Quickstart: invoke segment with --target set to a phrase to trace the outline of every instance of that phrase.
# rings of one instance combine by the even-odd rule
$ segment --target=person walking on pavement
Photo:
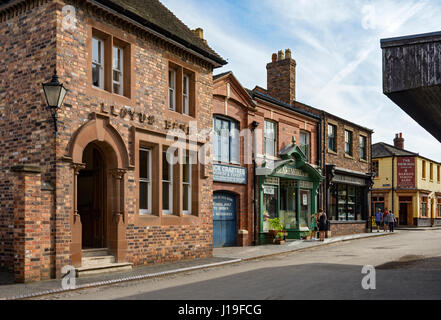
[[[317,230],[318,232],[317,218],[318,214],[313,214],[311,217],[311,224],[310,229],[312,232],[312,240],[316,240]]]
[[[386,218],[387,218],[387,220],[389,227],[389,232],[394,232],[394,228],[395,220],[394,213],[393,215],[392,211],[389,211],[389,212]]]
[[[318,224],[320,237],[320,241],[324,241],[325,236],[325,232],[327,228],[327,218],[326,214],[323,209],[320,209],[318,213],[319,214],[318,219]]]
[[[383,231],[386,232],[387,230],[388,225],[387,218],[386,220],[388,214],[388,210],[386,210],[383,212],[382,219]]]
[[[375,218],[377,229],[378,234],[380,231],[380,227],[382,219],[382,215],[381,208],[378,208],[377,212],[375,214]]]

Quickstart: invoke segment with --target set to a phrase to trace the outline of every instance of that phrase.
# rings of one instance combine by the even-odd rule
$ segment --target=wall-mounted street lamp
[[[51,113],[52,117],[54,121],[54,127],[56,133],[57,131],[57,112],[61,107],[67,92],[67,89],[63,85],[63,84],[59,82],[58,77],[55,70],[53,75],[51,81],[42,85],[45,95],[48,107]]]

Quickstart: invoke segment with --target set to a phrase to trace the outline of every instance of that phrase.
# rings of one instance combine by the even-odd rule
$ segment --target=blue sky
[[[380,39],[384,38],[437,31],[441,31],[441,1],[392,0],[388,1],[322,0],[184,0],[160,0],[179,18],[191,28],[203,27],[204,37],[212,48],[229,62],[225,67],[215,70],[215,74],[231,69],[243,86],[251,89],[258,85],[266,88],[266,65],[271,59],[271,54],[279,50],[290,48],[297,63],[296,88],[297,100],[329,112],[374,130],[373,142],[384,142],[392,144],[395,133],[402,132],[405,139],[405,148],[435,160],[441,162],[441,152],[440,143],[382,94],[382,64]]]

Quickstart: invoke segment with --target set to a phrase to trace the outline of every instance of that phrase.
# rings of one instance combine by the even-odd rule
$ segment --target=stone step
[[[111,255],[105,255],[101,256],[93,256],[83,257],[82,260],[82,266],[97,265],[101,264],[105,264],[114,263],[115,261],[115,257]]]
[[[121,263],[111,263],[95,265],[83,266],[76,268],[76,277],[79,277],[83,276],[104,273],[122,271],[129,271],[131,270],[133,265],[132,263],[123,262]]]
[[[91,249],[83,249],[82,252],[82,257],[88,257],[101,256],[105,256],[109,255],[109,251],[108,248],[95,248]]]

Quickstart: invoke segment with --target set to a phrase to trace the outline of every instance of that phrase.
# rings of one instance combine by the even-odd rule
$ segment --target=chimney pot
[[[284,54],[282,50],[279,50],[278,53],[278,61],[284,60]]]
[[[286,49],[285,52],[285,59],[291,59],[291,50],[290,49]]]
[[[272,62],[276,62],[277,60],[277,53],[273,53],[272,56]]]
[[[193,33],[197,36],[202,40],[204,40],[203,33],[203,29],[201,28],[195,28],[197,29],[193,30]]]

